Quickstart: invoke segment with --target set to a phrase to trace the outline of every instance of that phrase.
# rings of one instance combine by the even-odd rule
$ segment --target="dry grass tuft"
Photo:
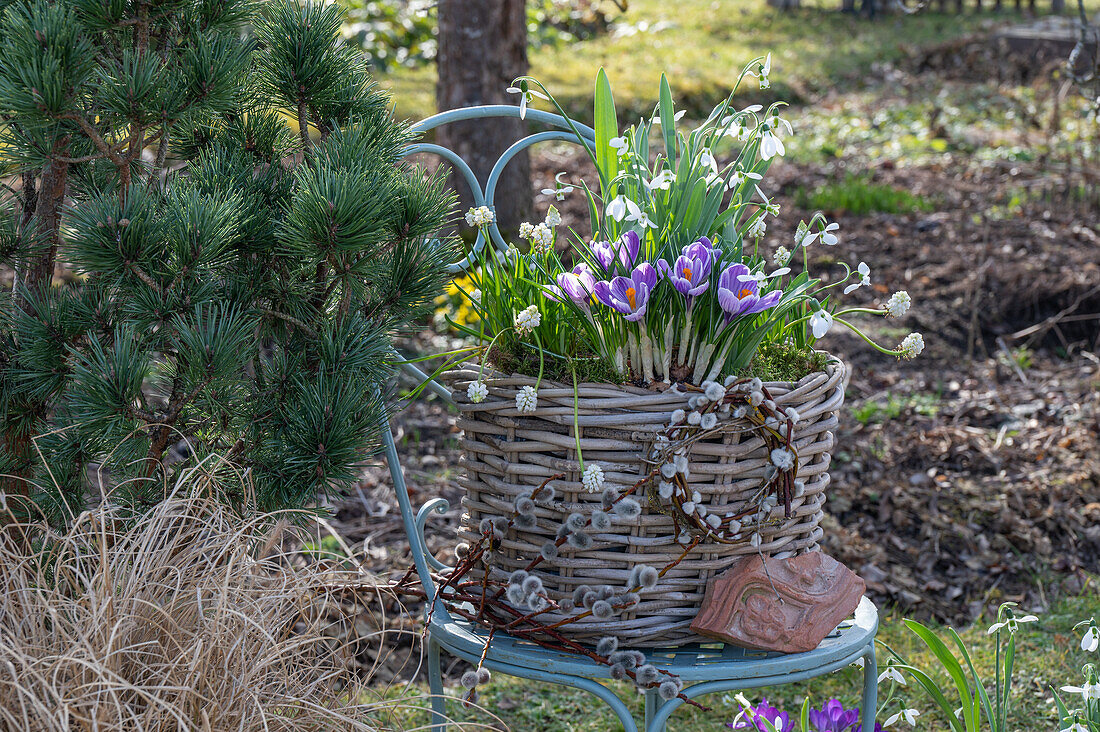
[[[243,519],[212,500],[194,496],[171,498],[137,519],[107,505],[81,514],[67,533],[60,534],[39,523],[23,527],[36,547],[30,551],[8,531],[0,531],[0,729],[24,732],[222,730],[362,730],[379,728],[411,702],[407,695],[381,700],[346,663],[350,650],[333,627],[345,621],[330,612],[354,570],[336,570],[331,563],[305,562],[284,537],[295,516]]]

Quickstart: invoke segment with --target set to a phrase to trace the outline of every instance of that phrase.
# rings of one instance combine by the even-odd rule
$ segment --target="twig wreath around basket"
[[[448,611],[497,633],[502,631],[552,649],[579,653],[610,667],[610,675],[672,698],[681,696],[681,681],[647,662],[643,648],[701,640],[689,630],[710,580],[745,555],[788,556],[816,550],[837,416],[847,379],[843,364],[814,347],[835,322],[848,327],[884,354],[912,358],[924,348],[920,334],[909,334],[894,351],[880,346],[847,319],[852,314],[902,317],[911,305],[906,292],[895,293],[883,306],[839,309],[830,291],[841,286],[846,293],[870,284],[870,270],[862,263],[827,281],[809,274],[808,246],[837,244],[837,226],[819,214],[798,226],[793,252],[802,251],[800,272],[792,270],[793,253],[780,245],[772,252],[773,271],[761,250],[767,218],[780,212],[757,185],[791,130],[778,105],[734,109],[732,94],[697,128],[681,134],[667,81],[663,79],[655,114],[620,133],[608,80],[601,69],[595,85],[595,145],[575,130],[599,176],[598,192],[562,173],[550,193],[561,199],[578,190],[586,197],[594,237],[556,246],[561,217],[552,205],[543,223],[522,225],[527,252],[480,250],[468,278],[456,284],[477,322],[450,322],[476,342],[453,353],[436,372],[450,385],[462,415],[465,511],[456,565],[436,576],[438,600]],[[537,96],[562,109],[539,82],[526,77],[513,82],[524,108]],[[754,60],[743,72],[767,87],[771,58]],[[484,207],[468,211],[466,221],[486,233],[494,212]],[[462,677],[470,697],[489,674],[480,666]],[[730,144],[732,162],[720,167],[711,151]],[[397,588],[418,594],[409,573]]]

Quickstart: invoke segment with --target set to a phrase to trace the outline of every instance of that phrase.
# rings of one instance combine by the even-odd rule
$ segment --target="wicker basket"
[[[526,566],[571,511],[588,515],[600,506],[600,495],[584,491],[576,453],[573,386],[543,381],[538,391],[538,409],[532,414],[519,413],[514,400],[518,389],[535,383],[533,377],[484,373],[490,396],[478,404],[467,399],[466,387],[480,376],[477,369],[468,367],[445,374],[461,413],[465,515],[461,532],[464,542],[476,539],[476,528],[483,517],[512,517],[515,498],[560,473],[566,478],[552,481],[558,497],[552,506],[539,508],[537,527],[528,531],[510,529],[492,563],[494,580]],[[746,544],[702,543],[662,578],[655,589],[641,592],[641,602],[615,619],[615,635],[636,647],[672,646],[704,640],[689,631],[709,580],[744,555],[758,552],[783,556],[813,551],[822,535],[821,523],[838,410],[842,402],[846,378],[844,364],[832,359],[824,371],[811,374],[796,383],[778,382],[764,384],[780,407],[795,407],[799,416],[793,435],[805,492],[793,501],[791,517],[763,527],[759,549]],[[655,392],[636,387],[586,383],[578,385],[578,422],[584,462],[599,462],[609,483],[626,489],[650,469],[641,458],[649,453],[657,433],[667,425],[671,411],[686,406],[688,396],[678,391]],[[593,534],[593,546],[582,551],[563,546],[559,556],[535,569],[552,598],[565,597],[581,584],[625,587],[631,568],[640,563],[663,568],[683,553],[671,517],[643,503],[643,514],[631,521],[616,516],[609,531]],[[762,438],[733,428],[692,447],[690,483],[711,511],[738,511],[759,488],[770,459]],[[589,643],[608,633],[608,626],[600,621],[583,621],[567,625],[570,637]]]

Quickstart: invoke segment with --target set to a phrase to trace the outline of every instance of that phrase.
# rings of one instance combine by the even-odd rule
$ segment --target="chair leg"
[[[877,679],[878,675],[874,643],[873,639],[864,658],[864,683],[861,714],[862,732],[874,732],[877,707]]]
[[[650,727],[659,703],[656,689],[650,689],[645,692],[645,707],[644,728],[645,732],[665,732],[666,727],[663,723],[658,727]]]
[[[440,653],[440,645],[428,637],[428,670],[429,686],[431,694],[431,732],[446,732],[445,699],[442,681]]]

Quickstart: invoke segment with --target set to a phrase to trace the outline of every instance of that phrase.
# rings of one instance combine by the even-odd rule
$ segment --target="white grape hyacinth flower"
[[[554,237],[553,230],[545,223],[539,223],[533,227],[530,238],[532,249],[539,252],[547,252],[552,248]]]
[[[784,246],[779,246],[773,256],[773,261],[776,267],[781,268],[786,267],[792,256],[790,251]]]
[[[550,227],[556,227],[560,225],[562,221],[561,215],[557,208],[553,206],[550,206],[545,219],[545,224]]]
[[[495,216],[492,210],[485,206],[471,208],[465,215],[465,219],[470,227],[478,227],[490,224],[494,221]]]
[[[914,358],[924,350],[925,344],[923,337],[920,333],[913,332],[904,338],[899,346],[899,350],[903,358]]]
[[[906,291],[899,291],[892,294],[885,304],[887,317],[900,317],[907,313],[911,306],[911,298]]]
[[[517,410],[523,413],[532,413],[536,411],[537,405],[537,390],[531,386],[524,386],[517,392],[515,400]]]
[[[585,489],[590,493],[595,493],[601,490],[605,482],[605,475],[601,466],[596,463],[590,463],[585,468],[582,475],[582,483]]]
[[[530,239],[534,231],[534,225],[529,222],[524,222],[520,224],[519,231],[519,236],[524,239]]]
[[[749,227],[745,233],[746,237],[749,238],[759,239],[764,237],[767,230],[767,226],[762,215]]]
[[[518,334],[524,335],[538,327],[541,323],[541,314],[536,305],[530,305],[522,311],[514,315],[514,327]]]
[[[488,395],[488,389],[486,383],[479,381],[469,383],[467,390],[467,396],[470,401],[474,403],[481,403]]]

